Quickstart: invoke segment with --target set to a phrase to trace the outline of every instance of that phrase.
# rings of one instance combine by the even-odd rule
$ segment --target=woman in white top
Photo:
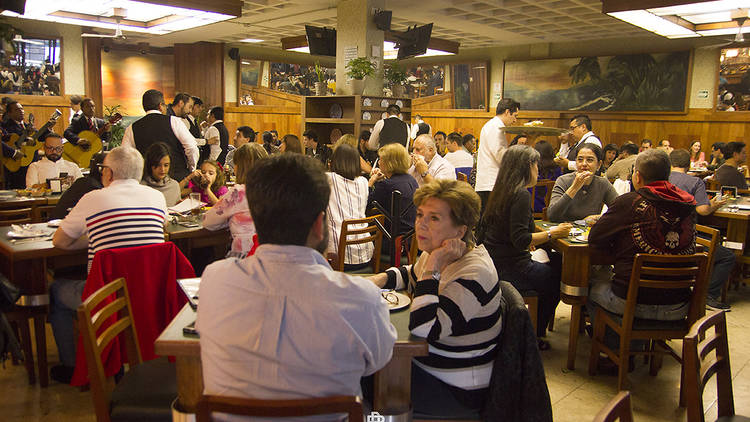
[[[267,153],[261,144],[254,143],[248,143],[243,145],[235,151],[233,159],[234,169],[236,176],[236,184],[204,215],[203,227],[209,230],[219,230],[228,226],[233,238],[231,249],[227,257],[245,257],[252,250],[254,243],[253,239],[256,232],[249,208],[245,191],[245,185],[246,175],[256,162],[267,157]]]
[[[342,222],[345,220],[365,218],[365,212],[368,201],[369,190],[367,179],[361,176],[360,159],[358,151],[350,145],[343,144],[334,149],[331,159],[331,172],[326,173],[331,187],[331,191],[328,208],[326,213],[328,221],[329,239],[327,253],[337,253]],[[346,246],[344,262],[346,271],[365,267],[371,260],[374,248],[373,243],[367,243]],[[358,237],[365,237],[368,235],[364,234]],[[367,226],[362,224],[361,229]]]

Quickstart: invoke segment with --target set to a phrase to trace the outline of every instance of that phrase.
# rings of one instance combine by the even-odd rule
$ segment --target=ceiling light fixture
[[[240,42],[249,43],[259,43],[265,41],[261,39],[251,38],[246,38],[241,40],[240,41]]]

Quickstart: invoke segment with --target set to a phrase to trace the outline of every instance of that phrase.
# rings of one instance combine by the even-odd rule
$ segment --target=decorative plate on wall
[[[370,98],[364,98],[363,101],[363,106],[367,107],[372,106],[372,102]]]
[[[400,108],[403,107],[403,102],[401,100],[397,100],[395,104]]]
[[[389,103],[390,102],[386,99],[383,99],[381,102],[381,107],[388,107]]]
[[[365,120],[371,120],[372,117],[370,113],[366,111],[364,113],[363,111],[362,119]]]
[[[343,110],[340,104],[336,103],[332,104],[329,110],[329,116],[332,118],[341,118],[343,115]]]

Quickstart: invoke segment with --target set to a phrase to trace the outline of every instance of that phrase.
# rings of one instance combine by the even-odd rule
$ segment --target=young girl
[[[171,160],[169,153],[169,148],[165,143],[159,142],[150,146],[145,153],[145,164],[141,184],[149,186],[163,193],[168,207],[174,206],[180,201],[180,184],[169,176]]]
[[[185,196],[191,193],[201,193],[201,201],[206,203],[211,206],[215,205],[218,201],[220,197],[226,193],[228,189],[225,185],[225,176],[218,163],[212,160],[206,160],[200,165],[200,169],[196,170],[180,182],[180,186],[183,190],[182,194]]]

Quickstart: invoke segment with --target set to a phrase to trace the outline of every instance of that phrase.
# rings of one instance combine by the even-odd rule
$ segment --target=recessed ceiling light
[[[248,38],[240,40],[240,42],[251,43],[259,43],[265,41],[261,39],[251,38]]]

